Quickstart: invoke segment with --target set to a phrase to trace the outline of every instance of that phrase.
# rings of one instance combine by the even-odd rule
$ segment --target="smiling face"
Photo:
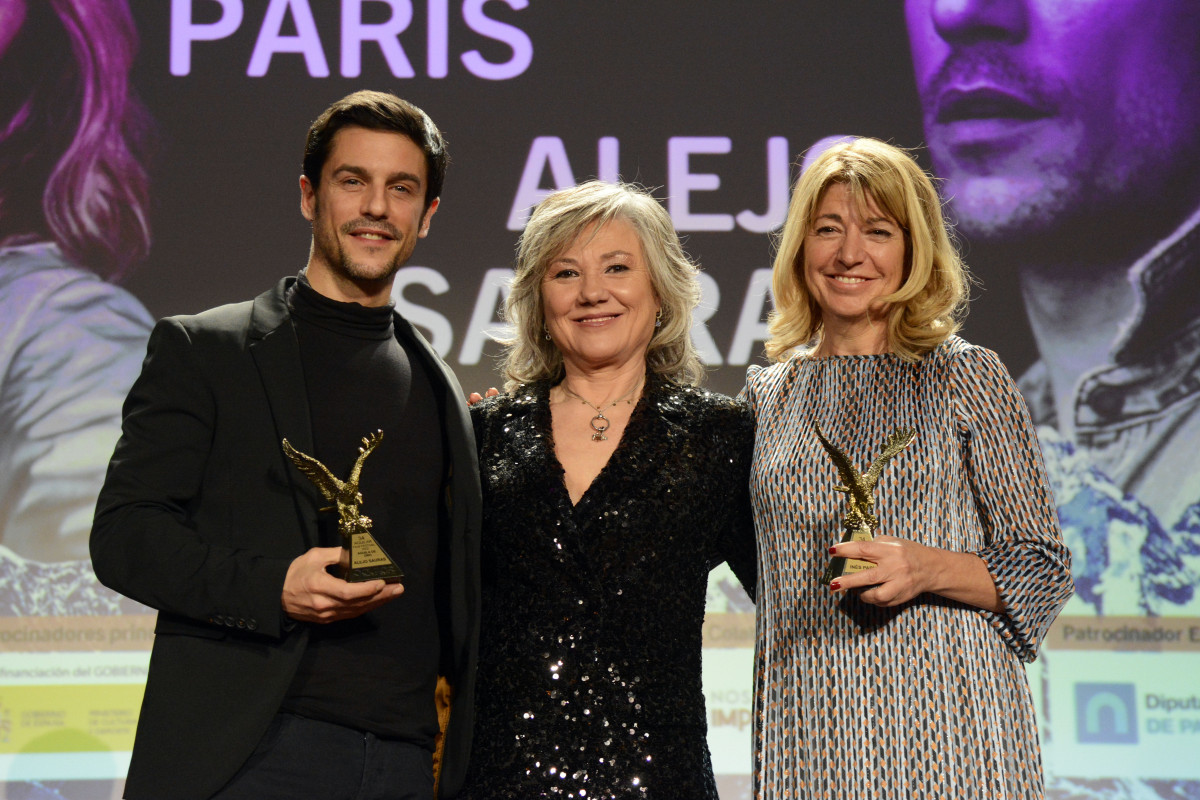
[[[824,192],[803,243],[803,275],[808,292],[819,307],[823,330],[821,354],[847,354],[851,352],[884,352],[887,347],[885,313],[887,306],[878,300],[897,291],[904,277],[906,246],[903,231],[896,221],[882,212],[868,196],[865,208],[859,208],[846,184],[833,183]]]
[[[381,306],[388,301],[393,278],[412,253],[417,239],[426,236],[429,222],[438,205],[436,198],[425,212],[426,159],[419,146],[402,134],[349,126],[336,133],[317,188],[305,177],[301,177],[301,211],[313,224],[313,241],[307,275],[316,290],[333,299]]]
[[[1081,220],[1095,238],[1107,227],[1096,218],[1123,207],[1167,203],[1163,194],[1183,185],[1184,206],[1194,208],[1200,173],[1200,33],[1195,0],[906,0],[906,16],[929,150],[964,231],[973,238],[1006,240],[1032,233],[1055,233],[1065,221]]]
[[[619,217],[598,227],[594,224],[584,229],[569,247],[549,264],[542,280],[542,300],[547,329],[561,352],[567,369],[589,373],[602,369],[620,368],[636,361],[643,363],[655,328],[655,316],[660,307],[652,285],[641,243],[631,224]]]

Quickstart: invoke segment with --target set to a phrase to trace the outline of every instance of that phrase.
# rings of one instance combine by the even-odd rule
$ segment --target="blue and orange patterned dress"
[[[1044,796],[1034,705],[1021,662],[1035,658],[1040,641],[1072,591],[1069,553],[1063,544],[1037,440],[1023,400],[997,354],[952,337],[915,364],[892,354],[814,358],[798,355],[767,369],[751,369],[746,392],[758,425],[750,484],[759,544],[755,735],[755,786],[758,800],[837,798],[981,798],[1025,800]],[[835,468],[812,431],[815,421],[864,473],[895,427],[916,427],[916,440],[886,466],[874,494],[881,533],[981,556],[994,579],[1006,610],[999,615],[926,593],[895,609],[871,606],[850,595],[836,596],[819,582],[832,544],[840,540],[845,503]]]

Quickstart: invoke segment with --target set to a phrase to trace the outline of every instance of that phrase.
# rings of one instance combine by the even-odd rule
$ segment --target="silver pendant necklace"
[[[611,426],[611,421],[605,416],[604,411],[610,409],[622,402],[632,405],[634,394],[639,391],[642,385],[642,380],[627,394],[603,406],[597,406],[573,391],[563,381],[559,384],[565,393],[595,410],[596,414],[590,421],[590,426],[593,432],[591,436],[591,441],[608,441],[605,433]]]

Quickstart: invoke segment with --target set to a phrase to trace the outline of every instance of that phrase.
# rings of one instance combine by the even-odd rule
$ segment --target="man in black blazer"
[[[421,110],[389,94],[358,91],[329,107],[309,130],[300,185],[302,214],[313,224],[308,267],[252,301],[162,320],[153,330],[142,372],[125,403],[123,427],[99,501],[91,539],[93,566],[101,582],[159,611],[154,649],[126,787],[127,798],[428,798],[434,796],[433,751],[440,745],[440,797],[456,794],[469,752],[478,618],[479,479],[471,427],[458,382],[420,335],[390,307],[391,284],[436,212],[447,160],[442,134]],[[341,557],[336,515],[283,452],[282,439],[322,462],[340,479],[349,476],[363,438],[379,429],[385,435],[362,465],[359,487],[374,537],[405,573],[402,583],[347,582],[328,571]],[[435,686],[451,708],[435,707]]]

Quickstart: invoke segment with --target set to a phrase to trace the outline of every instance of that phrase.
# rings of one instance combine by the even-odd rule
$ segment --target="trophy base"
[[[830,561],[821,579],[822,585],[828,585],[834,580],[847,574],[851,574],[875,567],[875,563],[859,559],[835,556]],[[845,535],[841,542],[856,541],[872,541],[874,537],[868,529],[861,528]]]
[[[348,541],[343,541],[344,559],[341,577],[348,582],[362,582],[374,580],[383,580],[388,583],[398,583],[405,577],[402,569],[390,557],[369,532],[357,532],[348,537]]]
[[[378,580],[383,580],[387,583],[399,583],[405,578],[404,573],[396,564],[377,567],[370,567],[357,570],[348,570],[342,575],[343,580],[351,583]]]

